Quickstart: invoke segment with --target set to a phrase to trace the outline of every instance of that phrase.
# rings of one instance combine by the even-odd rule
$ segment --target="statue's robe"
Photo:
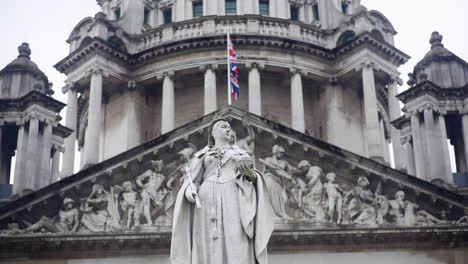
[[[192,179],[195,185],[200,185],[198,192],[202,208],[197,208],[185,198],[185,192],[190,185],[188,181],[184,182],[177,196],[174,211],[171,247],[171,263],[176,264],[228,264],[233,263],[253,264],[257,263],[262,264],[267,264],[267,247],[268,241],[274,228],[274,216],[266,189],[263,176],[256,170],[257,179],[255,185],[244,176],[237,174],[235,167],[237,159],[249,157],[245,151],[234,145],[227,151],[221,160],[220,174],[216,165],[208,165],[214,156],[211,148],[207,147],[195,154],[189,170]]]

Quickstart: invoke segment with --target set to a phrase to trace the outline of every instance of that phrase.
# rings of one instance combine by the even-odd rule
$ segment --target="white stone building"
[[[265,165],[266,158],[275,157],[289,164],[283,172],[293,180],[276,179],[277,185],[274,194],[285,194],[281,199],[271,199],[278,219],[269,246],[271,263],[443,263],[461,264],[468,262],[468,199],[464,188],[454,188],[446,139],[451,139],[456,155],[458,173],[468,170],[466,103],[468,64],[443,47],[438,32],[431,37],[432,50],[414,69],[408,90],[398,95],[398,87],[401,83],[399,68],[410,57],[393,45],[396,31],[386,17],[377,11],[369,11],[356,0],[97,0],[103,11],[79,22],[69,36],[70,54],[54,66],[67,77],[63,92],[67,94],[66,127],[61,127],[65,138],[61,180],[45,187],[36,185],[35,192],[0,206],[0,261],[13,263],[168,263],[173,200],[177,184],[185,176],[184,167],[195,152],[206,145],[207,126],[216,117],[227,117],[236,132],[237,142],[253,154],[259,169]],[[230,32],[239,60],[241,96],[232,106],[227,106],[226,32]],[[122,193],[133,191],[141,195],[148,187],[147,183],[155,179],[159,198],[140,203],[150,211],[130,217]],[[324,185],[330,173],[336,174],[336,183],[343,189],[340,209],[331,211]],[[390,142],[396,168],[390,166]],[[16,194],[21,195],[21,187],[15,187]],[[131,190],[123,190],[122,185],[132,186]],[[73,166],[79,157],[79,169]],[[50,177],[40,173],[35,178]],[[399,101],[404,103],[402,116]]]

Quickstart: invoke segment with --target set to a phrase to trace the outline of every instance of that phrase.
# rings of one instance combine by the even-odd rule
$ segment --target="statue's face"
[[[231,139],[233,135],[233,132],[228,122],[224,121],[218,121],[214,126],[212,131],[212,135],[216,142],[218,140],[223,140],[229,142]]]
[[[279,160],[280,159],[284,157],[284,148],[283,150],[282,148],[278,150],[276,154],[276,156]]]
[[[69,210],[73,208],[73,203],[68,203],[65,205],[65,209]]]
[[[358,180],[358,185],[362,187],[365,187],[369,185],[369,183],[366,177],[360,177]]]

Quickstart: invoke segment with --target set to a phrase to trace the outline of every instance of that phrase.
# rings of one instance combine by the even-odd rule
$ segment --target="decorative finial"
[[[31,50],[28,43],[24,42],[18,48],[19,55],[18,58],[23,57],[29,59],[30,59],[31,51]]]
[[[434,31],[431,35],[430,41],[429,41],[433,48],[437,46],[439,46],[443,47],[442,40],[443,40],[443,36],[436,31]]]

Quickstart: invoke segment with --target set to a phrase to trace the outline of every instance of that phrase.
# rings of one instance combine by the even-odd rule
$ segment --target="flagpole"
[[[231,87],[230,66],[230,57],[229,46],[230,40],[229,29],[227,29],[227,84],[228,92],[227,90],[228,101],[228,105],[231,105]]]

